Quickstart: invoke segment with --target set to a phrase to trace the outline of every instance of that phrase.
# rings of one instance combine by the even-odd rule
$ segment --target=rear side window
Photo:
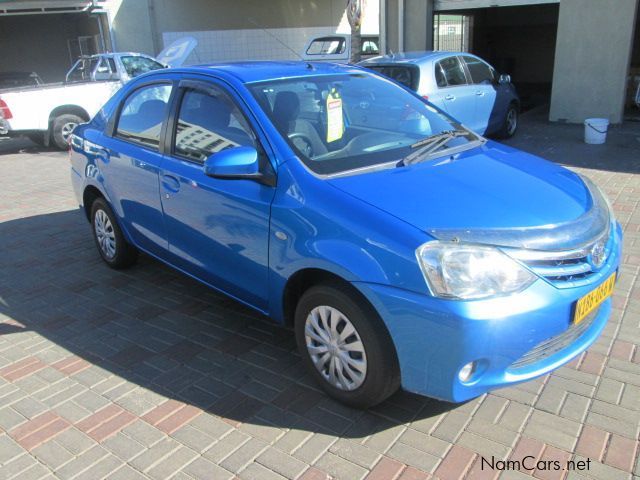
[[[463,58],[471,75],[472,80],[474,84],[481,84],[483,83],[488,84],[492,83],[496,80],[494,70],[488,65],[479,59],[465,55]]]
[[[374,66],[368,67],[371,69],[394,80],[395,81],[415,91],[417,89],[419,81],[419,72],[418,68],[409,66],[392,66]]]
[[[332,55],[345,53],[346,47],[346,42],[344,37],[323,37],[314,40],[309,46],[306,52],[309,55]]]
[[[207,92],[189,89],[185,91],[181,104],[175,135],[174,153],[195,162],[202,163],[211,155],[222,150],[239,146],[252,146],[258,148],[255,138],[244,117],[230,98],[223,92],[216,89]]]
[[[172,89],[171,85],[162,84],[147,86],[139,89],[125,99],[117,125],[116,133],[118,137],[157,149],[159,145],[161,129],[166,116],[167,106]]]
[[[465,75],[462,65],[457,57],[450,57],[439,61],[435,68],[439,65],[446,81],[446,86],[451,86],[466,85],[467,81]]]

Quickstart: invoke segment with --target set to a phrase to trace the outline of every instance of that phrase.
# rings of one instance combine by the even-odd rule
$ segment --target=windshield
[[[121,61],[126,72],[129,77],[133,78],[148,72],[165,68],[165,66],[158,62],[150,58],[141,56],[122,56]]]
[[[415,152],[426,138],[444,132],[463,131],[464,135],[451,135],[437,150],[444,152],[454,147],[474,146],[479,138],[423,100],[391,81],[372,74],[359,73],[353,74],[308,76],[300,78],[253,83],[248,85],[255,97],[280,133],[284,136],[303,162],[313,171],[320,174],[333,174],[390,162],[400,162],[408,155]]]

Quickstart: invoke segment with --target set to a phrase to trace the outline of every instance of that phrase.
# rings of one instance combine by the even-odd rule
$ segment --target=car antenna
[[[301,55],[288,45],[285,43],[275,35],[260,25],[252,18],[248,18],[249,23],[250,23],[257,27],[270,36],[283,46],[294,54],[299,60],[304,61]],[[307,63],[307,68],[313,69],[314,67],[309,63]]]

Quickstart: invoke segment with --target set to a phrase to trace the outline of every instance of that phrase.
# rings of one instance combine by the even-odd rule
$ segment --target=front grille
[[[555,336],[541,342],[529,351],[509,367],[509,370],[513,371],[530,365],[549,357],[567,347],[579,339],[586,330],[592,325],[601,308],[597,308],[581,321],[577,324],[573,324],[565,331]]]
[[[604,247],[604,258],[600,267],[606,263],[613,247],[613,235],[608,228],[599,238],[578,249],[563,251],[550,251],[519,249],[505,250],[509,255],[521,262],[542,278],[559,288],[573,288],[596,282],[602,275],[594,265],[592,254],[594,247],[600,242]]]

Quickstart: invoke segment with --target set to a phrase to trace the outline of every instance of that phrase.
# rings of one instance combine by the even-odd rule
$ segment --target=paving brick
[[[97,445],[67,463],[56,471],[56,475],[64,480],[70,479],[78,475],[97,463],[103,458],[110,454],[100,446]]]
[[[565,451],[572,451],[580,429],[580,423],[544,412],[540,411],[534,411],[529,421],[524,430],[525,435],[538,439],[545,443],[550,444]]]
[[[540,459],[542,469],[535,469],[534,476],[542,480],[550,480],[561,479],[566,475],[566,471],[564,469],[568,461],[571,457],[571,453],[558,449],[552,446],[546,446]]]
[[[39,462],[32,455],[23,454],[11,459],[6,464],[2,464],[1,471],[4,479],[12,479],[17,478],[19,479],[21,474]],[[0,441],[0,447],[2,447],[1,439]]]
[[[340,457],[329,452],[325,452],[315,464],[316,467],[326,472],[337,480],[360,480],[367,474],[367,470]]]
[[[90,367],[92,365],[85,360],[79,357],[75,356],[71,356],[51,364],[51,368],[52,367],[58,370],[66,375],[70,376],[80,372]]]
[[[440,463],[435,472],[435,476],[443,480],[456,480],[464,477],[469,470],[476,457],[475,453],[463,447],[454,445],[447,453],[442,462]],[[499,415],[495,415],[494,420]]]
[[[430,475],[427,473],[419,470],[410,466],[408,466],[401,474],[396,480],[426,480],[430,478]]]
[[[17,427],[9,433],[25,449],[30,450],[36,447],[54,437],[71,426],[68,422],[52,412],[48,411]]]
[[[104,457],[74,478],[73,480],[91,480],[102,479],[122,465],[122,462],[114,456],[109,454]]]
[[[601,461],[609,438],[609,433],[589,425],[585,425],[580,435],[579,440],[575,448],[575,452],[586,457]]]
[[[146,447],[151,447],[165,437],[165,434],[156,428],[141,420],[137,420],[123,429],[121,432],[132,438]]]
[[[13,439],[6,435],[0,435],[0,466],[19,456],[23,454],[24,452],[23,448],[18,445]]]
[[[58,468],[72,459],[73,455],[58,443],[53,440],[45,443],[31,450],[31,454],[37,458],[42,463],[52,470],[57,470]]]
[[[366,475],[366,480],[392,480],[398,477],[406,467],[404,464],[388,457],[382,456],[373,469]]]
[[[174,432],[202,413],[203,412],[199,409],[190,405],[185,405],[162,420],[154,426],[168,434],[170,434]]]
[[[198,456],[196,452],[186,447],[182,446],[174,451],[168,456],[156,464],[146,472],[151,477],[160,480],[164,480],[170,477]]]
[[[37,357],[31,356],[1,369],[0,370],[0,376],[7,380],[12,382],[32,374],[47,367],[48,366]]]
[[[425,452],[442,458],[450,447],[449,443],[434,437],[429,436],[410,428],[404,431],[398,439],[398,441]]]
[[[242,480],[285,480],[285,477],[278,474],[257,463],[252,463],[247,466],[243,471],[238,474],[238,478]]]
[[[169,456],[179,448],[181,448],[179,443],[169,438],[165,438],[140,454],[134,458],[129,463],[130,465],[142,472],[146,472],[150,468],[165,458]]]
[[[268,444],[260,439],[250,438],[247,442],[243,444],[232,453],[220,462],[220,466],[234,473],[238,473],[242,470],[267,448]],[[215,444],[212,448],[213,449],[217,448]]]
[[[638,449],[638,440],[629,439],[615,434],[611,436],[605,457],[604,463],[624,471],[632,472]]]
[[[268,448],[256,458],[256,462],[281,475],[289,479],[296,479],[308,466],[303,462],[274,448]]]
[[[123,465],[105,478],[108,480],[145,480],[149,478],[127,465]],[[174,479],[177,480],[175,476]]]
[[[192,462],[185,466],[182,471],[190,477],[196,480],[208,480],[213,479],[218,480],[228,480],[233,478],[234,474],[202,457],[198,457]]]
[[[145,448],[145,447],[131,438],[125,435],[121,432],[120,432],[102,442],[102,446],[109,451],[125,462],[141,453]]]
[[[430,454],[428,454],[409,446],[401,443],[397,443],[390,448],[386,454],[386,455],[395,459],[398,461],[414,467],[422,471],[431,472],[439,462],[440,458]]]
[[[249,441],[250,437],[236,430],[232,430],[231,432],[220,439],[204,452],[203,456],[215,463],[219,463],[244,444]]]
[[[77,456],[96,445],[96,444],[92,439],[82,432],[73,427],[68,429],[56,436],[55,441],[61,445],[75,456]]]
[[[596,375],[600,375],[603,369],[606,360],[606,356],[592,351],[588,351],[582,360],[579,367],[580,371],[591,374]]]

